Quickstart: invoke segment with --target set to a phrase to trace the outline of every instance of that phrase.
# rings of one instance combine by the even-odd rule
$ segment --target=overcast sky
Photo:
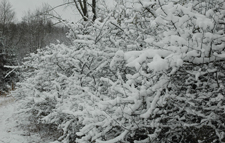
[[[49,4],[51,7],[55,7],[59,5],[64,3],[63,0],[8,0],[12,5],[13,8],[16,13],[17,22],[21,20],[21,16],[22,18],[28,10],[34,11],[35,9],[39,8],[45,3]],[[65,6],[63,6],[55,9],[58,14],[60,14],[63,19],[66,19],[71,21],[75,21],[80,18],[77,12],[76,13],[73,7],[69,7],[65,8]]]

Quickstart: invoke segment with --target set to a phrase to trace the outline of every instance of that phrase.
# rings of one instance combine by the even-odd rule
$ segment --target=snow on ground
[[[45,141],[42,141],[38,135],[32,134],[29,133],[22,129],[18,128],[18,120],[14,114],[13,114],[18,105],[16,103],[12,97],[0,97],[0,143],[42,143]]]

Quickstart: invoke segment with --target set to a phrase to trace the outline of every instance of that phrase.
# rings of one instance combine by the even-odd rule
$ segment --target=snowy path
[[[30,135],[26,133],[21,129],[16,128],[17,124],[15,116],[13,116],[14,110],[15,110],[17,106],[15,102],[14,102],[12,98],[6,98],[0,97],[0,143],[38,143],[42,142],[37,135]]]

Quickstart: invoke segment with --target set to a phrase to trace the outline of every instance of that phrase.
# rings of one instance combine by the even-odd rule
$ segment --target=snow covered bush
[[[100,7],[101,18],[97,18],[94,22],[90,21],[74,24],[69,35],[73,39],[74,45],[70,47],[61,44],[49,46],[44,50],[32,55],[24,65],[26,71],[24,75],[25,79],[20,83],[20,87],[14,92],[14,96],[18,98],[22,104],[21,109],[22,113],[32,115],[38,123],[54,125],[63,134],[58,140],[65,143],[74,142],[96,142],[100,143],[133,142],[137,143],[158,142],[224,142],[225,128],[223,123],[225,119],[224,109],[225,105],[225,92],[224,88],[225,78],[224,74],[225,42],[224,32],[225,24],[225,5],[223,0],[207,0],[203,1],[197,0],[188,1],[184,0],[179,1],[161,0],[154,1],[146,0],[140,1],[124,2],[118,1],[116,8],[107,13],[105,7]]]

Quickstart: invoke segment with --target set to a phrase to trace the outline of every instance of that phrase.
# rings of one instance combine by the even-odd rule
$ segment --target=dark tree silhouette
[[[91,6],[92,12],[93,14],[92,21],[96,21],[95,20],[97,16],[96,9],[96,0],[92,0],[92,2],[90,5],[87,0],[82,0],[84,1],[78,0],[73,0],[77,9],[79,13],[82,17],[84,21],[88,21],[89,17],[88,12],[88,5]]]

